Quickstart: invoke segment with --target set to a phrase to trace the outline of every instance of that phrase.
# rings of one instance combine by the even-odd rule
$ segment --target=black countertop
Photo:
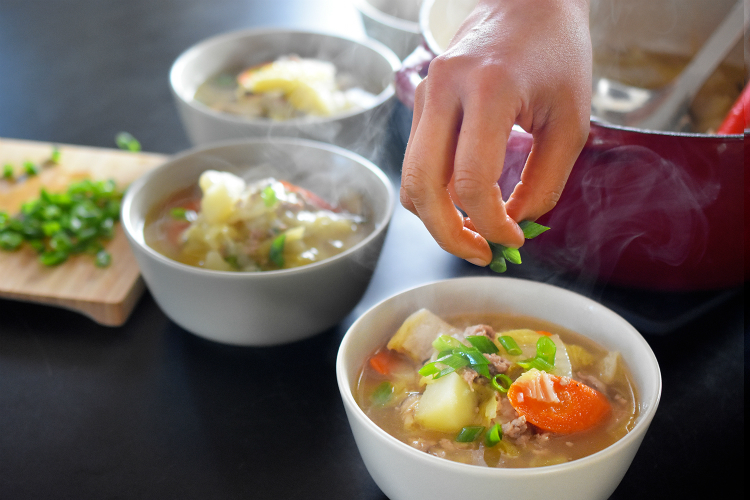
[[[124,327],[108,328],[63,309],[0,299],[0,499],[39,498],[244,498],[323,499],[384,498],[362,463],[351,434],[336,385],[334,366],[338,344],[353,319],[377,302],[401,290],[430,281],[459,276],[490,274],[441,251],[415,217],[398,206],[371,284],[360,304],[341,324],[310,339],[290,345],[270,348],[240,348],[215,344],[188,333],[167,319],[147,292]],[[114,134],[125,129],[141,140],[145,151],[173,154],[189,147],[168,87],[168,71],[173,60],[190,45],[220,32],[259,26],[285,26],[361,37],[363,27],[354,8],[345,0],[1,0],[0,5],[0,137],[114,148]],[[664,381],[661,405],[634,463],[612,498],[694,498],[742,490],[744,466],[744,289],[702,294],[656,294],[592,284],[583,288],[575,277],[557,275],[531,262],[511,269],[508,275],[550,282],[586,293],[621,312],[643,333],[659,360]],[[394,133],[387,138],[380,165],[397,185],[404,145]]]

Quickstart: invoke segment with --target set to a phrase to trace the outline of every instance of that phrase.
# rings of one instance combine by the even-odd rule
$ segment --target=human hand
[[[412,126],[403,165],[400,197],[402,205],[418,216],[438,243],[445,250],[478,265],[487,265],[493,257],[487,241],[518,248],[525,240],[517,222],[536,219],[554,207],[588,135],[591,93],[591,45],[588,26],[589,2],[583,0],[480,0],[442,55],[432,61],[428,75],[417,88]],[[519,182],[505,204],[497,181],[502,173],[506,144],[514,122],[533,135],[533,145]],[[466,220],[456,206],[465,212],[471,221]]]

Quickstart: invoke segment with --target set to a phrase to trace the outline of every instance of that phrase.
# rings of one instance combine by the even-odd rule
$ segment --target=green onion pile
[[[71,184],[65,193],[52,193],[41,189],[39,198],[22,204],[20,213],[13,217],[5,212],[0,211],[0,248],[7,251],[17,250],[25,242],[39,253],[39,261],[46,266],[55,266],[64,262],[72,255],[85,253],[94,256],[97,267],[107,267],[111,262],[111,255],[104,249],[103,242],[114,237],[114,226],[118,219],[122,194],[112,180],[102,181],[83,180]]]

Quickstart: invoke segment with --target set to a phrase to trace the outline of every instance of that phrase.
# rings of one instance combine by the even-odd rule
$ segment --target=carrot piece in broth
[[[611,412],[611,406],[606,396],[592,388],[568,377],[562,377],[533,369],[520,376],[510,387],[507,394],[513,408],[529,422],[546,431],[565,434],[587,430],[598,426]]]
[[[393,372],[399,363],[399,361],[396,357],[393,352],[388,349],[382,349],[370,358],[370,364],[374,370],[383,375],[388,375]]]

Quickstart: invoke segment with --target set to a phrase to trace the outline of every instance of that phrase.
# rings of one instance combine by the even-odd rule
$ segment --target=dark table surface
[[[384,498],[361,461],[345,417],[333,371],[338,344],[353,319],[378,301],[401,290],[433,280],[488,273],[440,251],[416,218],[398,206],[371,284],[360,304],[341,324],[306,341],[282,347],[242,348],[215,344],[188,333],[166,318],[147,292],[124,327],[103,327],[78,314],[45,306],[0,299],[0,499],[37,498],[298,498],[305,499]],[[187,46],[220,32],[258,26],[285,26],[361,37],[363,29],[355,9],[344,0],[0,0],[0,137],[113,148],[115,133],[125,129],[141,140],[145,151],[171,154],[190,147],[169,92],[167,76],[171,63]],[[574,276],[560,276],[532,262],[509,270],[509,275],[555,283],[584,293],[620,311],[638,327],[657,355],[664,379],[661,405],[633,465],[612,498],[695,498],[741,490],[744,468],[744,289],[697,295],[655,294],[584,282]],[[404,143],[393,133],[386,140],[380,165],[397,185]]]

